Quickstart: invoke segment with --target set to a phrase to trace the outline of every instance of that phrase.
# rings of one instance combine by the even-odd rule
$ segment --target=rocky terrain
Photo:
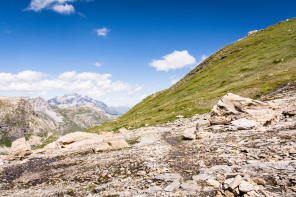
[[[30,150],[30,145],[24,140],[16,142],[11,148],[9,156],[2,156],[0,163],[0,192],[2,196],[131,196],[242,196],[246,197],[265,196],[296,196],[296,105],[295,85],[289,83],[281,87],[272,94],[262,97],[263,101],[248,99],[228,92],[208,114],[196,115],[191,118],[178,117],[176,121],[154,126],[148,126],[133,130],[120,129],[118,133],[73,133],[62,137],[41,149]]]

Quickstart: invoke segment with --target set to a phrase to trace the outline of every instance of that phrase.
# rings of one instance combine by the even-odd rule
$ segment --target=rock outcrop
[[[29,144],[25,139],[26,138],[20,138],[14,141],[13,140],[9,153],[9,159],[13,160],[14,159],[22,159],[28,156],[32,153],[31,148]]]
[[[128,143],[123,139],[121,139],[117,136],[111,133],[104,133],[100,134],[92,133],[79,132],[75,132],[66,135],[59,138],[55,141],[47,145],[43,148],[39,150],[36,150],[35,153],[41,153],[60,154],[64,152],[67,152],[93,150],[98,152],[101,151],[115,150],[129,147]]]
[[[279,107],[275,104],[267,103],[256,100],[253,100],[248,98],[244,98],[234,94],[228,93],[227,95],[223,96],[216,106],[215,105],[210,114],[210,121],[211,125],[229,125],[232,121],[244,118],[244,119],[253,120],[265,126],[269,124],[279,116],[275,109]]]

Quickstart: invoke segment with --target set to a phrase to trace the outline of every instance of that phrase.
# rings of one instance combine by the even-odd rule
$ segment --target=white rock
[[[231,122],[231,124],[237,128],[237,129],[242,130],[246,130],[251,129],[259,125],[256,121],[252,120],[247,120],[249,119],[241,118],[243,119],[238,119]]]
[[[210,114],[209,120],[212,125],[227,125],[231,123],[231,121],[243,118],[251,119],[263,125],[267,124],[276,119],[278,115],[275,109],[280,107],[275,103],[267,103],[242,97],[231,93],[229,93],[223,96],[216,106],[214,106]]]
[[[250,183],[246,181],[242,180],[239,185],[239,190],[243,192],[249,192],[253,190],[254,190],[254,186]]]
[[[254,31],[249,31],[247,35],[248,35],[248,36],[258,32],[258,30],[252,30]]]
[[[182,137],[183,135],[184,139],[195,140],[196,138],[196,128],[194,127],[190,127],[192,128],[186,128],[184,131]]]
[[[223,182],[223,189],[226,190],[228,189],[230,184],[233,182],[234,178],[230,178],[226,180]]]
[[[172,182],[177,180],[181,180],[182,178],[180,174],[171,173],[168,173],[164,174],[160,174],[155,176],[155,179],[162,180],[166,182]]]

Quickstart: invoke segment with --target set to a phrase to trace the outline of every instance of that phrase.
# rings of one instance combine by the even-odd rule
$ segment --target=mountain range
[[[62,96],[56,97],[47,101],[42,98],[18,97],[0,97],[0,144],[4,144],[9,146],[11,141],[21,137],[33,135],[38,135],[45,139],[52,135],[56,136],[68,133],[70,132],[81,131],[114,119],[121,115],[113,108],[108,106],[104,103],[93,99],[86,96],[82,96],[77,94],[70,94]]]

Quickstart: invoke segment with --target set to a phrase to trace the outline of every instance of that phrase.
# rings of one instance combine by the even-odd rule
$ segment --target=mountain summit
[[[71,94],[67,94],[63,96],[59,96],[52,99],[48,100],[48,102],[50,105],[54,105],[61,109],[73,107],[80,107],[85,106],[89,104],[93,104],[100,109],[111,115],[121,115],[113,108],[108,106],[104,103],[100,101],[95,100],[87,96],[83,96],[75,93]]]

